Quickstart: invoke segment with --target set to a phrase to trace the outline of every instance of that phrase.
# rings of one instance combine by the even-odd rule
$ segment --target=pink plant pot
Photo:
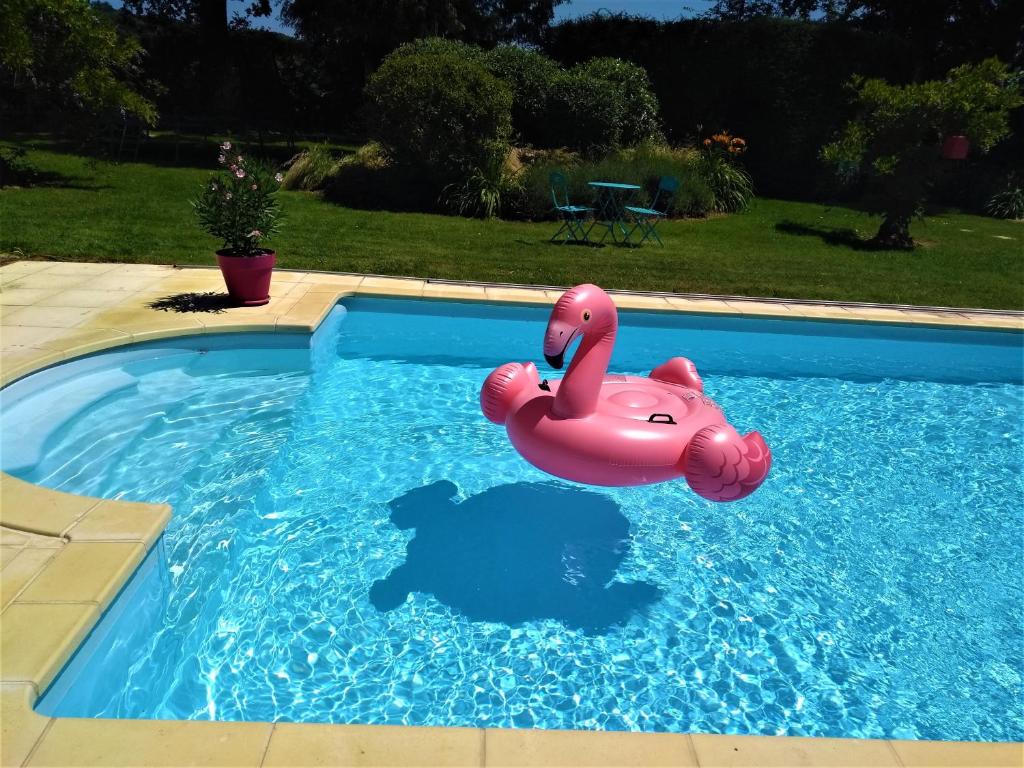
[[[953,160],[963,160],[967,158],[969,149],[969,141],[967,137],[962,135],[952,135],[945,137],[942,146],[942,154],[943,158]]]
[[[240,256],[230,255],[224,251],[217,251],[217,258],[229,295],[236,301],[245,306],[256,306],[268,304],[270,297],[269,293],[273,268],[276,262],[276,252],[270,251],[254,256]]]

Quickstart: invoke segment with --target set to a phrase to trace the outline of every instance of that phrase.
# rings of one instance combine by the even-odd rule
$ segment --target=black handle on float
[[[673,425],[677,424],[671,414],[661,413],[655,413],[650,416],[647,422],[651,423]]]
[[[538,385],[540,389],[546,391],[550,392],[551,391],[550,386],[547,380],[545,379]]]

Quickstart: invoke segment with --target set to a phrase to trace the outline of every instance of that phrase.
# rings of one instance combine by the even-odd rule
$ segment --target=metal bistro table
[[[592,181],[587,184],[598,190],[598,197],[596,209],[594,226],[603,227],[605,231],[597,242],[601,244],[610,233],[613,238],[613,242],[620,243],[615,229],[622,235],[622,243],[628,243],[629,231],[627,227],[624,206],[629,195],[641,189],[638,185],[622,183],[601,181]]]

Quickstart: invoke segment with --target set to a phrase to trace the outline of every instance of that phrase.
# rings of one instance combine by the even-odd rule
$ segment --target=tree
[[[200,42],[198,65],[198,76],[202,90],[205,95],[205,108],[208,114],[215,114],[222,111],[224,106],[231,101],[226,74],[229,68],[228,25],[227,0],[125,0],[124,7],[134,15],[152,17],[165,21],[175,21],[198,27]]]
[[[319,81],[328,99],[338,110],[336,122],[344,121],[359,104],[365,83],[387,54],[402,44],[423,37],[443,37],[491,47],[500,42],[537,42],[553,17],[553,8],[565,0],[282,0],[281,16],[311,47],[314,59],[320,63]]]
[[[1016,0],[854,0],[718,0],[706,15],[712,18],[735,21],[767,16],[850,23],[868,31],[894,35],[904,40],[917,65],[918,77],[944,72],[951,64],[994,56],[1024,65],[1024,39],[1020,34],[1024,21],[1024,4]]]
[[[993,57],[975,65],[962,65],[951,70],[945,79],[895,87],[881,79],[853,79],[858,115],[846,125],[836,140],[822,148],[822,157],[843,183],[865,182],[865,209],[884,217],[872,244],[886,248],[913,248],[909,225],[914,215],[921,210],[944,164],[939,147],[944,136],[966,134],[975,152],[982,155],[1010,134],[1009,113],[1024,104],[1019,74],[1012,74],[1006,65]]]
[[[157,118],[154,106],[135,86],[141,49],[136,41],[119,34],[109,20],[89,5],[88,0],[0,0],[0,94],[8,105],[18,104],[22,110],[30,112],[39,107],[97,115],[105,113],[123,113],[151,123]]]

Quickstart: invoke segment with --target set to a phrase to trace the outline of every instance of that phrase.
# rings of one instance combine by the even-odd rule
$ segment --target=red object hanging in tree
[[[962,135],[945,136],[942,146],[942,154],[943,158],[953,160],[963,160],[967,158],[969,147],[969,141],[967,137]]]

